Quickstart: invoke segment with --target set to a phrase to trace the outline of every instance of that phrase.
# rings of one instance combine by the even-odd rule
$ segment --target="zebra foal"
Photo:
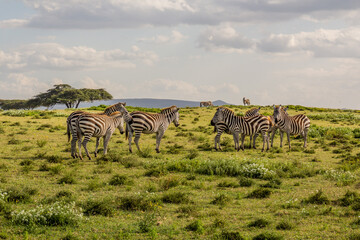
[[[122,103],[120,102],[106,108],[103,113],[90,113],[82,111],[76,111],[70,114],[67,119],[67,131],[68,141],[70,141],[70,136],[71,134],[73,138],[71,142],[71,155],[73,158],[77,157],[76,148],[76,142],[75,137],[77,140],[77,129],[76,122],[79,117],[83,115],[110,115],[114,112],[119,111],[121,106],[126,106],[126,103]],[[122,135],[124,131],[122,129],[121,133]]]
[[[113,112],[110,116],[104,115],[98,115],[86,114],[79,116],[76,122],[77,130],[77,134],[75,138],[75,142],[78,141],[79,157],[82,161],[81,146],[82,144],[90,161],[91,157],[89,153],[87,148],[87,144],[92,137],[96,137],[95,157],[97,157],[97,153],[100,139],[100,137],[103,137],[104,151],[104,155],[106,155],[108,143],[110,139],[116,128],[120,129],[120,132],[124,132],[124,122],[122,114],[119,112]],[[84,136],[83,142],[81,141]]]
[[[214,106],[212,102],[210,101],[202,101],[204,102],[200,102],[200,107],[207,107]]]
[[[177,128],[179,125],[179,110],[176,106],[172,106],[167,108],[162,109],[160,113],[149,113],[137,111],[130,113],[132,120],[131,124],[127,124],[126,136],[128,137],[129,145],[129,151],[132,152],[131,142],[132,140],[132,136],[135,135],[134,141],[136,145],[138,150],[141,151],[139,145],[139,140],[142,133],[148,134],[152,133],[156,133],[156,152],[159,153],[159,148],[161,140],[165,132],[169,125],[170,125],[172,121]]]
[[[215,137],[215,149],[217,150],[218,145],[221,151],[220,144],[220,137],[224,129],[233,135],[235,146],[235,148],[238,152],[240,149],[244,150],[244,139],[245,135],[252,135],[256,134],[261,133],[263,137],[263,145],[262,152],[265,148],[265,142],[267,142],[267,151],[269,148],[269,142],[266,133],[270,127],[270,123],[268,118],[263,116],[243,117],[235,115],[234,111],[228,108],[224,107],[219,107],[211,121],[211,125],[217,125],[217,134]],[[242,142],[240,147],[239,140],[239,134],[242,134]]]
[[[280,129],[280,147],[282,147],[283,133],[286,132],[289,146],[289,150],[291,149],[290,138],[290,134],[295,135],[300,134],[304,139],[304,148],[308,147],[307,146],[307,137],[310,125],[310,119],[306,116],[303,114],[301,114],[293,116],[289,116],[287,112],[286,113],[287,108],[283,109],[282,105],[278,106],[273,105],[274,110],[273,115],[275,122],[276,126]]]

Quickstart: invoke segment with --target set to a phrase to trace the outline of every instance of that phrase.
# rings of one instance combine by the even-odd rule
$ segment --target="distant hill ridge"
[[[103,101],[85,102],[80,103],[79,108],[87,108],[93,106],[98,106],[102,104],[107,105],[111,105],[120,102],[126,102],[127,106],[141,107],[150,108],[163,108],[174,105],[181,108],[186,107],[199,107],[200,101],[175,100],[173,99],[164,99],[142,98],[129,98],[127,99],[115,99]],[[220,100],[217,100],[212,102],[215,106],[228,105],[233,105]],[[62,109],[67,108],[63,105],[57,105],[52,109]]]

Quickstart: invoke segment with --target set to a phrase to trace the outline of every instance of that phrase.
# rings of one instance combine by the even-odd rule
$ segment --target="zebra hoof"
[[[157,153],[160,153],[159,149],[155,149]]]
[[[130,148],[129,151],[131,154],[133,152]]]

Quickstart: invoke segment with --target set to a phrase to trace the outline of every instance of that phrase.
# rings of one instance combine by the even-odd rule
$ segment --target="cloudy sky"
[[[354,0],[72,0],[52,1],[48,0],[0,0],[0,99],[27,99],[50,88],[55,84],[66,83],[78,88],[104,88],[116,98],[167,98],[199,101],[220,99],[235,104],[241,104],[244,96],[251,99],[252,103],[260,105],[284,104],[296,104],[323,107],[360,109],[360,0]]]

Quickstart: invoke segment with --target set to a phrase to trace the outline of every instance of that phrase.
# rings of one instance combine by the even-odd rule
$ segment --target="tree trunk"
[[[76,105],[76,109],[77,109],[81,101],[82,100],[78,100],[77,104]]]

